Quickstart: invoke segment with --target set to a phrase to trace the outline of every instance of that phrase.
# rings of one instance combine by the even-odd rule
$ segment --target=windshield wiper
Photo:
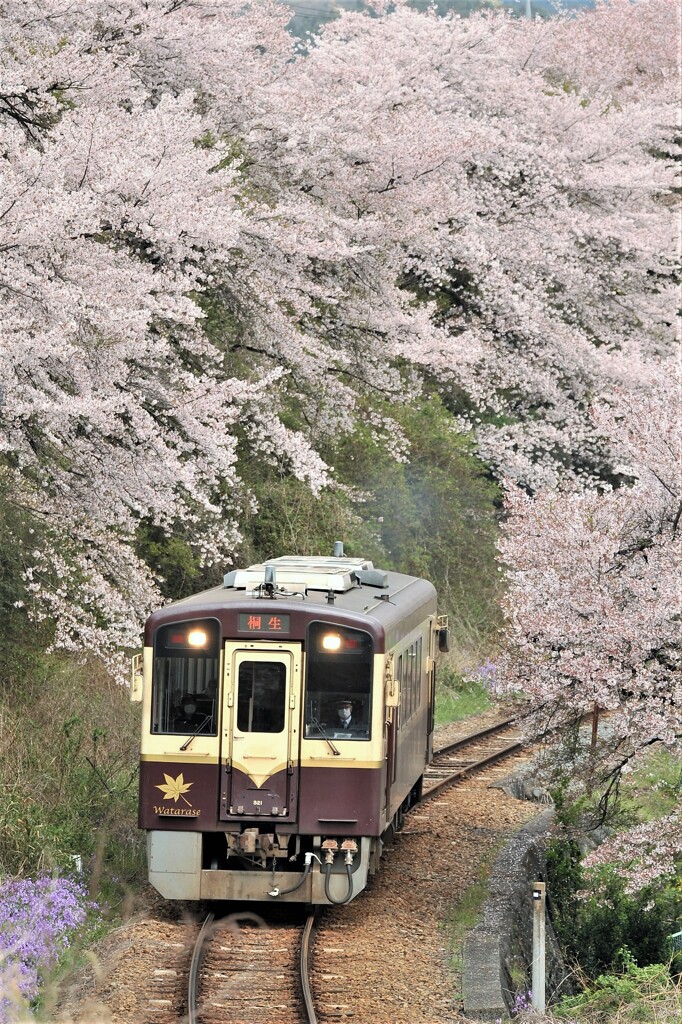
[[[316,728],[317,728],[322,737],[326,740],[332,752],[336,756],[340,756],[340,751],[334,744],[329,736],[325,732],[320,722],[315,716],[311,715],[311,724]]]
[[[210,714],[205,716],[203,720],[197,727],[190,737],[180,746],[180,751],[185,751],[189,746],[192,741],[202,730],[206,724],[212,720],[212,714]]]

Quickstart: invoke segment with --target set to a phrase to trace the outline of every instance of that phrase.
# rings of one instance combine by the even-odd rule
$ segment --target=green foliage
[[[73,869],[73,857],[80,856],[88,873],[104,882],[108,899],[121,893],[117,886],[142,877],[141,839],[136,828],[137,774],[139,735],[139,708],[130,704],[126,689],[114,683],[96,662],[77,667],[67,660],[46,656],[35,660],[29,673],[4,680],[0,694],[0,871],[11,875]]]
[[[566,955],[577,962],[587,977],[593,979],[606,971],[612,970],[624,948],[630,950],[635,961],[643,966],[659,963],[667,958],[667,935],[674,931],[676,918],[679,908],[674,888],[663,883],[651,885],[635,894],[626,894],[624,881],[610,865],[585,872],[580,863],[580,851],[575,841],[563,837],[552,841],[547,852],[547,879],[552,901],[552,918],[559,940]]]
[[[632,813],[636,812],[640,820],[647,821],[664,816],[672,812],[677,804],[682,788],[682,766],[678,758],[660,745],[645,751],[643,763],[631,774],[624,777],[621,787],[621,798],[626,809]]]
[[[619,973],[601,974],[577,996],[564,997],[553,1010],[554,1015],[561,1020],[566,1019],[594,1024],[612,1024],[616,1021],[626,1024],[638,1022],[670,1022],[679,1021],[682,1010],[682,995],[679,984],[674,981],[666,964],[656,963],[640,968],[626,948],[618,952]]]
[[[671,960],[667,936],[677,930],[682,908],[680,883],[661,880],[634,894],[625,892],[626,883],[610,865],[588,871],[582,868],[580,847],[575,838],[585,831],[585,822],[596,820],[600,792],[589,793],[576,800],[571,793],[570,780],[565,779],[553,792],[558,822],[563,832],[549,844],[547,851],[548,890],[551,896],[552,919],[565,955],[579,963],[583,976],[591,980],[621,967],[624,949],[641,968]],[[609,814],[610,827],[627,827],[671,811],[679,791],[680,771],[678,762],[661,749],[650,750],[636,771],[629,775]]]
[[[577,893],[582,885],[582,873],[580,848],[574,840],[567,838],[562,838],[551,841],[546,851],[546,863],[553,910],[553,922],[556,930],[562,937],[568,929],[567,917],[574,911]]]
[[[222,572],[207,572],[201,564],[200,556],[192,547],[179,526],[177,534],[146,522],[139,527],[136,546],[136,552],[152,570],[158,579],[161,591],[166,598],[177,599],[190,595],[218,582],[222,579]]]
[[[370,425],[359,425],[352,437],[340,443],[332,461],[344,482],[364,493],[366,499],[357,507],[367,530],[372,555],[383,556],[382,565],[433,580],[438,591],[441,610],[450,614],[453,646],[475,650],[484,647],[499,625],[499,576],[496,563],[497,507],[501,493],[473,452],[470,440],[455,431],[452,418],[437,396],[427,396],[417,402],[389,410],[410,443],[409,462],[397,462],[376,439]]]
[[[24,575],[26,568],[22,552],[40,547],[47,528],[39,515],[33,512],[26,502],[21,500],[13,491],[11,482],[0,461],[0,613],[2,617],[2,629],[0,633],[0,679],[17,670],[29,669],[33,659],[35,647],[49,643],[50,631],[49,624],[39,627],[28,622],[26,609],[31,600]]]
[[[487,710],[490,706],[490,693],[481,683],[463,679],[447,662],[439,671],[437,676],[435,722],[436,726],[440,726],[463,719]]]
[[[327,491],[317,496],[313,495],[306,484],[290,476],[271,473],[262,479],[255,479],[252,471],[252,487],[257,503],[257,510],[246,513],[241,523],[245,536],[245,541],[239,554],[239,562],[245,564],[252,561],[284,554],[312,555],[332,552],[334,540],[343,540],[347,554],[369,554],[363,548],[365,530],[362,523],[354,513],[347,495],[333,491]]]
[[[211,343],[221,351],[229,355],[230,361],[229,370],[237,376],[249,377],[249,371],[253,372],[255,362],[252,351],[247,349],[244,356],[240,356],[240,346],[246,344],[246,333],[244,324],[231,306],[228,298],[207,288],[205,291],[192,293],[192,298],[198,304],[205,316],[203,329]]]

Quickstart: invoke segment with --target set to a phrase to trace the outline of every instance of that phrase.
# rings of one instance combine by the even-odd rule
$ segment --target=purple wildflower
[[[476,681],[487,688],[494,693],[496,689],[498,668],[489,658],[484,663],[471,672],[470,678]]]
[[[531,1008],[532,1002],[532,993],[530,990],[525,993],[517,993],[511,1011],[511,1016],[514,1017]]]
[[[71,879],[41,877],[37,879],[7,878],[2,880],[0,895],[0,1024],[8,1024],[17,1017],[21,1006],[25,1006],[37,997],[44,974],[53,966],[70,943],[71,934],[84,923],[88,906],[87,895],[83,887]]]

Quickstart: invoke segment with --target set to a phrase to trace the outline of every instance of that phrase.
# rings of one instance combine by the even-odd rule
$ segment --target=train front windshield
[[[152,732],[164,734],[194,734],[217,735],[217,712],[220,645],[220,626],[216,620],[193,620],[160,627],[156,634],[154,644],[154,661],[152,695]]]
[[[309,738],[321,737],[366,740],[371,739],[371,707],[373,652],[373,643],[370,634],[360,630],[318,622],[310,624],[307,637],[307,671],[305,701],[305,736]]]

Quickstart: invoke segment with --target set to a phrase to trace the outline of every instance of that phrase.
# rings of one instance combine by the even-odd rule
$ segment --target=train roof
[[[283,556],[243,569],[234,570],[227,574],[222,585],[171,603],[153,614],[147,622],[146,634],[149,642],[153,631],[161,624],[183,617],[221,617],[220,613],[248,605],[253,608],[255,602],[283,611],[301,610],[309,617],[339,618],[359,625],[373,623],[381,632],[392,633],[396,623],[420,615],[436,614],[436,590],[429,581],[397,572],[376,569],[370,560],[343,556],[320,557]]]

